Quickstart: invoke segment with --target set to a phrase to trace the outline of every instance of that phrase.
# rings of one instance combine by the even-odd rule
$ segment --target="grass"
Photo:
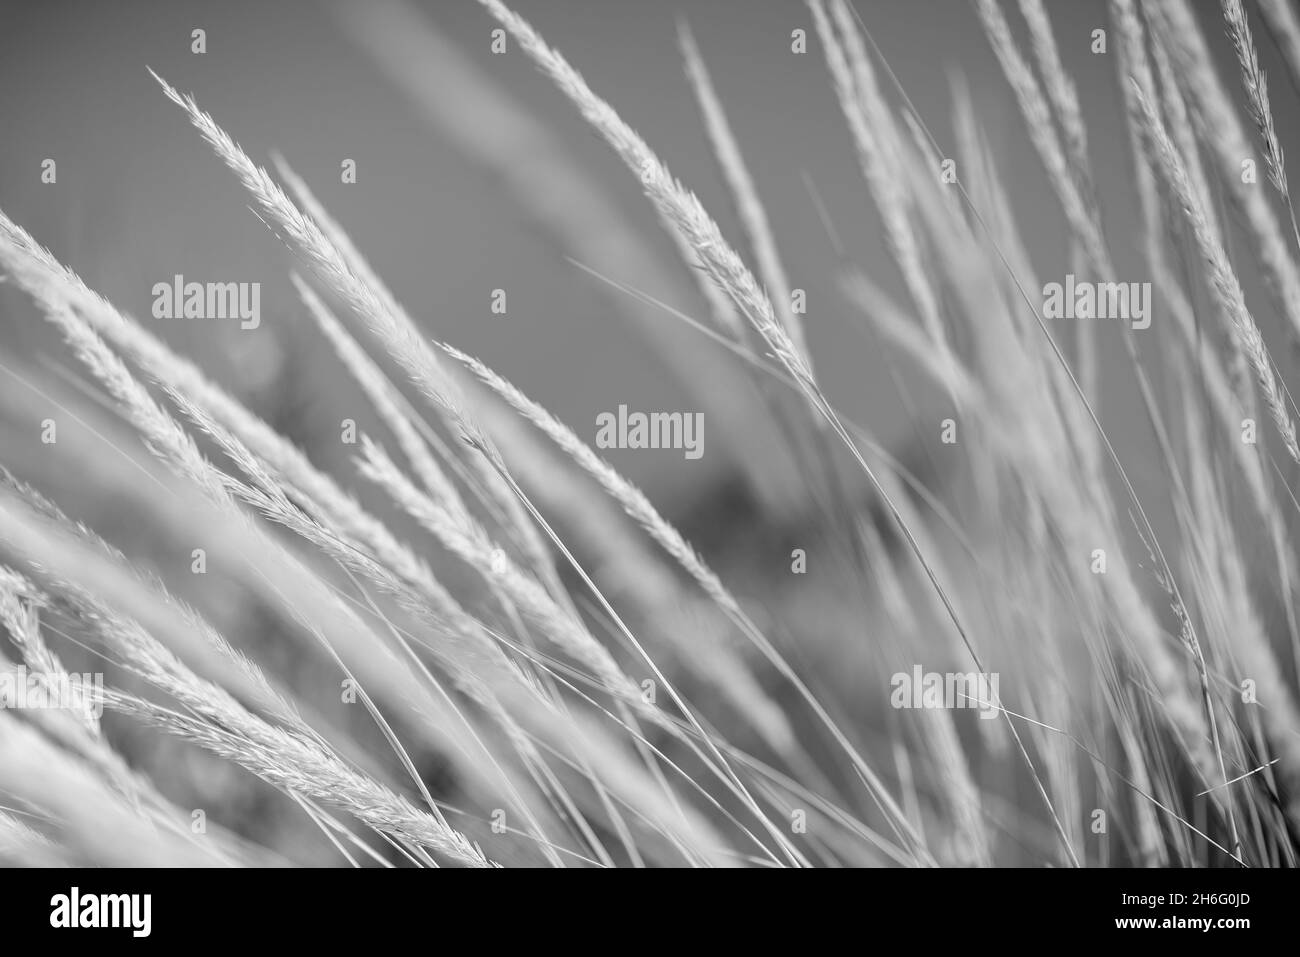
[[[154,78],[247,192],[253,212],[291,248],[300,305],[371,407],[350,475],[334,475],[136,319],[115,307],[0,211],[0,270],[62,338],[102,401],[67,421],[138,437],[146,453],[73,444],[83,474],[148,518],[152,554],[129,554],[52,502],[37,475],[0,481],[0,662],[48,675],[87,659],[109,675],[103,722],[72,711],[0,711],[1,858],[15,863],[421,866],[1294,866],[1300,841],[1300,633],[1295,612],[1296,407],[1287,385],[1290,354],[1262,329],[1300,330],[1300,246],[1271,94],[1245,7],[1223,0],[1223,27],[1240,75],[1221,76],[1187,0],[1109,0],[1114,89],[1124,106],[1142,234],[1134,238],[1157,305],[1151,328],[1045,319],[1035,272],[995,158],[968,97],[954,95],[953,145],[933,117],[919,116],[858,11],[845,0],[807,0],[810,51],[822,59],[906,300],[844,253],[839,300],[945,410],[956,442],[917,422],[925,456],[942,463],[921,476],[845,414],[822,378],[775,229],[688,23],[677,23],[683,66],[741,230],[733,239],[644,139],[532,25],[499,0],[478,3],[626,166],[702,292],[707,314],[697,319],[590,265],[635,312],[689,328],[733,364],[747,391],[730,413],[765,424],[798,473],[795,492],[746,474],[753,513],[681,526],[567,425],[485,363],[438,336],[427,289],[408,311],[284,157],[263,168],[193,98]],[[1113,255],[1102,196],[1089,158],[1088,103],[1065,68],[1046,5],[1019,0],[1025,47],[1006,3],[973,3],[1046,175],[1082,282],[1130,282]],[[572,261],[594,259],[603,243],[636,247],[599,198],[576,189],[563,152],[506,93],[483,89],[478,102],[534,152],[574,202],[546,203],[537,169],[502,155],[443,103],[428,112],[509,184]],[[998,674],[986,723],[968,707],[889,708],[891,676],[914,668]],[[1139,494],[1107,433],[1100,384],[1131,375],[1163,495]],[[343,17],[365,49],[425,42],[404,5],[385,2],[371,24]],[[204,758],[169,776],[136,765],[157,739]],[[1261,11],[1298,83],[1294,15],[1271,2]],[[156,555],[209,563],[213,584],[197,587]],[[448,81],[474,89],[469,61],[439,59]],[[1242,178],[1241,158],[1259,156],[1268,188]],[[255,631],[225,611],[230,600],[257,610]],[[791,564],[793,540],[814,554],[807,578]]]

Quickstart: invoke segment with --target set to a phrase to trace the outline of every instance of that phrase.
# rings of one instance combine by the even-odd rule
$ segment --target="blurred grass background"
[[[332,435],[353,396],[324,344],[302,333],[306,319],[286,279],[290,258],[278,240],[250,214],[236,184],[164,99],[144,65],[197,96],[258,161],[277,148],[309,183],[428,331],[479,354],[589,437],[596,413],[626,402],[632,409],[682,409],[679,384],[598,283],[563,259],[561,250],[530,225],[519,204],[392,85],[324,4],[184,3],[55,3],[15,6],[0,37],[0,107],[7,133],[0,145],[0,204],[121,308],[148,319],[152,283],[172,277],[263,282],[263,325],[258,331],[150,320],[152,327],[326,461],[340,450]],[[904,300],[815,43],[801,57],[790,53],[790,30],[811,27],[805,7],[782,0],[708,0],[687,5],[543,0],[519,4],[702,198],[730,236],[740,235],[681,67],[673,18],[681,12],[691,24],[765,202],[795,286],[809,289],[808,331],[821,376],[840,405],[894,446],[915,430],[888,372],[890,357],[861,335],[837,291],[838,260],[801,174],[815,182],[850,258]],[[860,2],[865,23],[940,144],[950,143],[950,83],[966,83],[1000,158],[1043,282],[1069,270],[1063,222],[970,6],[954,0]],[[613,196],[629,224],[674,268],[677,260],[633,181],[522,56],[489,52],[491,23],[473,3],[438,2],[419,8],[491,80],[563,138],[589,182]],[[1089,53],[1090,30],[1106,21],[1102,3],[1050,3],[1065,64],[1079,84],[1090,126],[1090,146],[1118,262],[1129,259],[1133,204],[1126,202],[1129,162],[1111,59]],[[699,462],[635,452],[613,453],[614,463],[654,493],[679,498],[728,469],[719,438],[706,429],[706,456]],[[24,363],[57,349],[21,299],[0,296],[0,351]],[[704,308],[679,266],[677,288],[645,290],[694,315]],[[1130,378],[1121,372],[1106,405],[1130,401]],[[488,297],[499,286],[510,296],[507,316],[492,315]],[[357,184],[339,183],[344,157],[358,162]],[[57,161],[57,184],[40,183],[41,161]],[[207,53],[190,53],[192,29],[206,30]],[[1118,421],[1118,441],[1145,446]],[[299,386],[328,375],[330,390]],[[1102,335],[1103,360],[1117,344]]]

